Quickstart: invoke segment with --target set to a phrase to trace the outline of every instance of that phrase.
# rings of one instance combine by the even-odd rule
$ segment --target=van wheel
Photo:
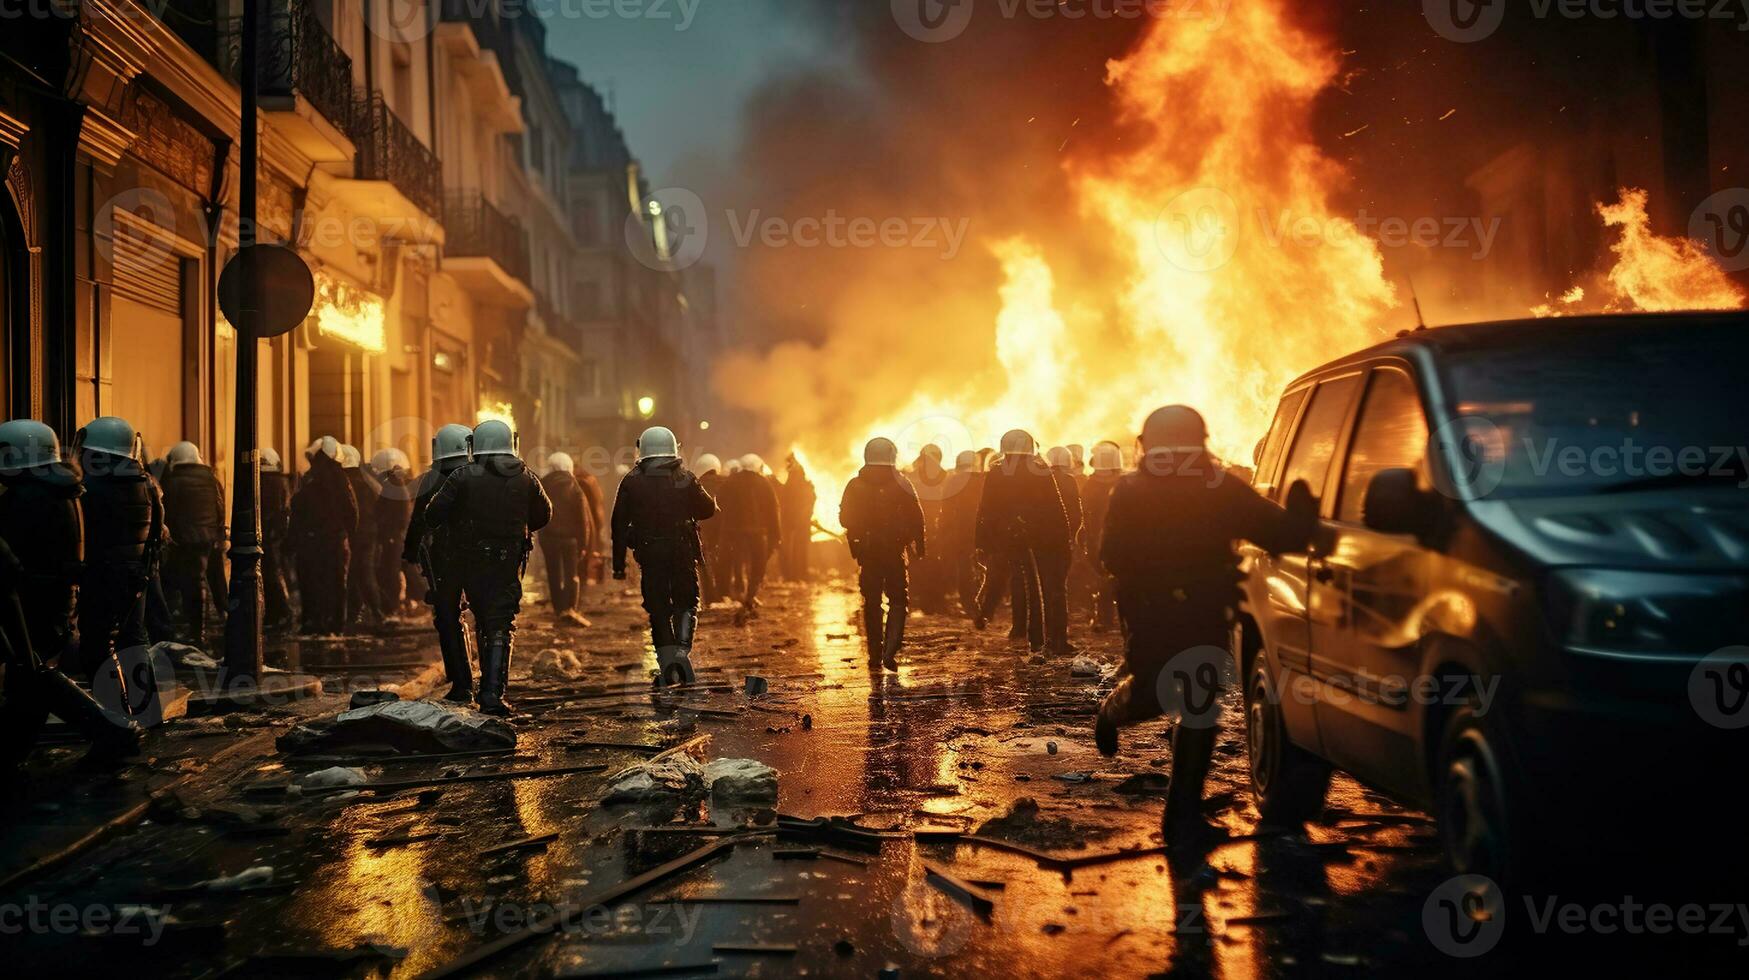
[[[1251,788],[1259,811],[1265,821],[1275,823],[1301,823],[1316,816],[1322,811],[1331,773],[1329,765],[1294,744],[1287,737],[1276,687],[1269,671],[1267,657],[1260,651],[1247,688],[1247,734]]]
[[[1457,709],[1445,724],[1439,750],[1435,800],[1438,831],[1448,862],[1457,873],[1486,876],[1507,887],[1522,863],[1513,822],[1511,780],[1499,740],[1471,705]]]

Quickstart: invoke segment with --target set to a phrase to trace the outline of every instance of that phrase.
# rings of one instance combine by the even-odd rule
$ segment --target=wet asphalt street
[[[584,768],[568,774],[326,797],[285,793],[289,778],[335,764],[266,753],[202,773],[147,820],[34,881],[4,901],[114,910],[109,929],[47,928],[2,936],[19,975],[421,976],[559,912],[568,924],[476,964],[476,976],[631,975],[663,967],[676,975],[1041,976],[1454,974],[1528,964],[1499,950],[1481,963],[1451,956],[1423,914],[1445,880],[1429,820],[1338,776],[1323,820],[1293,831],[1260,828],[1245,787],[1242,714],[1231,704],[1211,786],[1211,812],[1235,837],[1203,860],[1176,867],[1160,852],[1161,791],[1171,767],[1166,722],[1125,732],[1125,754],[1105,761],[1092,749],[1091,720],[1101,681],[1072,676],[1067,661],[1030,656],[996,629],[978,635],[959,617],[914,617],[900,673],[871,672],[860,642],[858,600],[847,582],[773,586],[757,619],[737,625],[733,609],[709,609],[701,626],[699,691],[653,699],[642,614],[632,594],[597,588],[585,599],[591,629],[557,629],[543,606],[531,605],[518,640],[522,665],[545,647],[577,651],[588,669],[577,680],[532,682],[512,673],[520,743],[513,755],[364,763],[373,781],[431,780],[533,769]],[[708,736],[704,758],[752,758],[779,770],[782,815],[845,816],[883,836],[771,834],[769,810],[602,805],[610,773],[693,736]],[[607,888],[724,839],[733,844],[609,907],[596,905]],[[272,880],[245,891],[207,894],[183,886],[267,866]],[[954,838],[955,832],[1011,840],[1068,864]],[[1116,637],[1075,633],[1086,654],[1115,662]],[[293,710],[246,719],[270,732],[290,724]],[[769,694],[748,697],[746,674],[767,678]],[[971,900],[933,872],[973,884]],[[377,651],[378,662],[404,662],[410,653]],[[335,695],[303,712],[339,708]]]

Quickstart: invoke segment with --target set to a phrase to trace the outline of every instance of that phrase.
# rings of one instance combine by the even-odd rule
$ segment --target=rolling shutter
[[[113,284],[118,294],[150,308],[176,316],[182,315],[182,257],[171,248],[168,237],[154,226],[124,211],[116,211],[113,228],[114,242]]]

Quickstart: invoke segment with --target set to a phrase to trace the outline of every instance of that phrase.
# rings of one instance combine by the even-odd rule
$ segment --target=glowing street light
[[[638,399],[637,406],[639,413],[643,418],[648,419],[654,416],[656,409],[656,400],[651,396],[646,395]]]

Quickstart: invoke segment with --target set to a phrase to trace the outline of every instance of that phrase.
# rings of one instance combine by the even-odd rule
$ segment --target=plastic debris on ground
[[[298,786],[305,789],[327,789],[339,787],[365,785],[369,779],[362,770],[338,766],[308,774],[298,781]]]
[[[1095,678],[1103,676],[1106,672],[1112,669],[1109,665],[1102,661],[1092,657],[1083,655],[1075,658],[1070,665],[1071,676],[1085,678]]]
[[[434,754],[495,751],[515,748],[517,741],[516,731],[505,722],[459,705],[429,701],[392,701],[349,710],[333,718],[315,720],[297,726],[277,740],[279,750],[293,754],[350,752],[384,754]]]
[[[235,891],[271,885],[274,878],[274,868],[270,866],[259,866],[250,868],[235,875],[218,877],[201,883],[194,887],[211,892],[222,892]]]
[[[704,767],[698,760],[687,754],[681,753],[629,766],[610,779],[602,801],[607,804],[669,803],[701,800],[708,791]]]
[[[218,670],[222,666],[220,662],[204,651],[190,645],[166,641],[153,644],[149,651],[153,657],[160,656],[165,657],[178,668],[209,670]]]

